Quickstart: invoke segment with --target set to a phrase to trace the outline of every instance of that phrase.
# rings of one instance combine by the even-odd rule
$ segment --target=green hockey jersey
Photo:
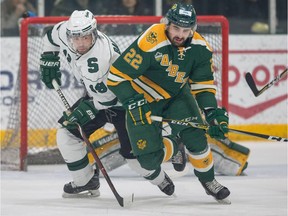
[[[177,95],[183,86],[189,83],[193,94],[206,93],[212,101],[210,105],[204,102],[203,106],[217,106],[215,97],[216,87],[214,84],[212,56],[212,50],[208,43],[199,33],[195,32],[192,39],[186,41],[185,46],[181,47],[173,46],[166,35],[165,30],[165,24],[154,24],[135,40],[112,65],[110,68],[110,73],[108,77],[107,85],[117,96],[122,102],[132,97],[136,94],[143,94],[148,102],[158,101],[164,99],[168,99]]]

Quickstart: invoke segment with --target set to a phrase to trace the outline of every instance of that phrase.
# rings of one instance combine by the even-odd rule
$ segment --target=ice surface
[[[90,199],[64,199],[61,197],[63,185],[71,180],[69,174],[65,165],[28,166],[28,172],[1,171],[1,216],[94,216],[98,215],[105,216],[202,216],[210,215],[215,216],[283,216],[287,215],[287,143],[280,143],[276,142],[262,143],[242,143],[251,149],[248,168],[246,172],[247,176],[230,177],[224,176],[217,176],[216,179],[222,184],[228,187],[231,192],[230,198],[232,205],[219,205],[211,196],[207,196],[202,187],[194,175],[189,163],[188,172],[185,176],[171,171],[172,167],[169,163],[162,166],[168,170],[174,181],[176,188],[176,196],[169,197],[165,195],[155,186],[138,176],[125,165],[109,173],[112,181],[121,196],[130,196],[133,192],[135,196],[133,205],[129,208],[123,208],[119,206],[106,182],[104,178],[100,178],[101,184],[101,197]]]

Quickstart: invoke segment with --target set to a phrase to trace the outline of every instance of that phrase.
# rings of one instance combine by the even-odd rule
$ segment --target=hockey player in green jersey
[[[75,11],[71,15],[68,21],[59,22],[49,30],[45,35],[43,39],[44,43],[43,52],[41,56],[40,63],[41,79],[48,88],[53,89],[52,81],[54,80],[61,86],[60,55],[69,68],[70,72],[74,75],[78,82],[84,85],[85,89],[86,95],[80,98],[72,107],[71,113],[64,112],[63,115],[58,122],[62,125],[57,131],[57,144],[61,153],[72,176],[74,180],[64,185],[63,192],[63,197],[68,198],[82,197],[87,196],[94,197],[100,195],[99,169],[94,170],[92,164],[89,163],[89,156],[81,135],[75,127],[75,121],[81,126],[88,138],[96,131],[100,130],[106,123],[112,124],[115,128],[117,132],[121,147],[119,152],[133,170],[145,178],[154,172],[143,168],[135,157],[131,152],[131,146],[127,131],[125,127],[125,111],[116,97],[106,86],[106,82],[110,65],[119,57],[120,52],[116,43],[112,41],[109,37],[97,29],[97,22],[93,14],[89,10]],[[169,146],[178,146],[177,142],[170,136],[163,137],[163,142],[167,144],[167,153],[166,161],[171,158],[174,169],[180,171],[184,169],[186,160],[184,148],[178,152],[169,150]],[[161,191],[168,195],[172,195],[169,190],[166,190],[166,184],[154,179],[150,183],[158,186]],[[103,151],[106,147],[100,146]]]
[[[108,77],[107,86],[118,98],[126,109],[126,124],[133,152],[143,168],[154,171],[150,179],[158,178],[161,174],[173,191],[175,187],[167,175],[162,175],[161,166],[164,156],[163,145],[161,131],[161,123],[153,122],[149,116],[155,115],[170,119],[176,119],[187,120],[204,124],[199,108],[205,113],[206,121],[211,125],[206,133],[215,138],[226,138],[228,131],[228,116],[225,108],[218,108],[215,96],[216,88],[214,84],[212,54],[210,46],[200,34],[196,32],[197,24],[196,14],[192,5],[174,4],[167,13],[162,23],[153,25],[137,38],[110,67],[110,73]],[[194,168],[194,172],[208,195],[212,195],[218,202],[230,203],[228,198],[230,191],[215,180],[214,172],[213,157],[205,135],[206,131],[188,126],[171,124],[172,134],[180,137],[188,152],[188,158]],[[197,91],[195,97],[190,93],[191,89]]]

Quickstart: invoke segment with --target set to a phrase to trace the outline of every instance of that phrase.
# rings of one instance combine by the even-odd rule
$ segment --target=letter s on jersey
[[[88,68],[88,72],[91,73],[95,73],[99,71],[98,60],[96,57],[92,57],[92,58],[87,59]]]

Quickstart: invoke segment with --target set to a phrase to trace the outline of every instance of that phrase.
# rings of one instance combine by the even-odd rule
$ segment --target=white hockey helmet
[[[66,32],[68,43],[69,46],[75,51],[76,51],[73,46],[72,38],[75,37],[81,37],[92,34],[92,42],[91,47],[95,43],[97,36],[97,22],[92,13],[88,10],[83,10],[81,11],[75,10],[71,15],[67,23]]]

